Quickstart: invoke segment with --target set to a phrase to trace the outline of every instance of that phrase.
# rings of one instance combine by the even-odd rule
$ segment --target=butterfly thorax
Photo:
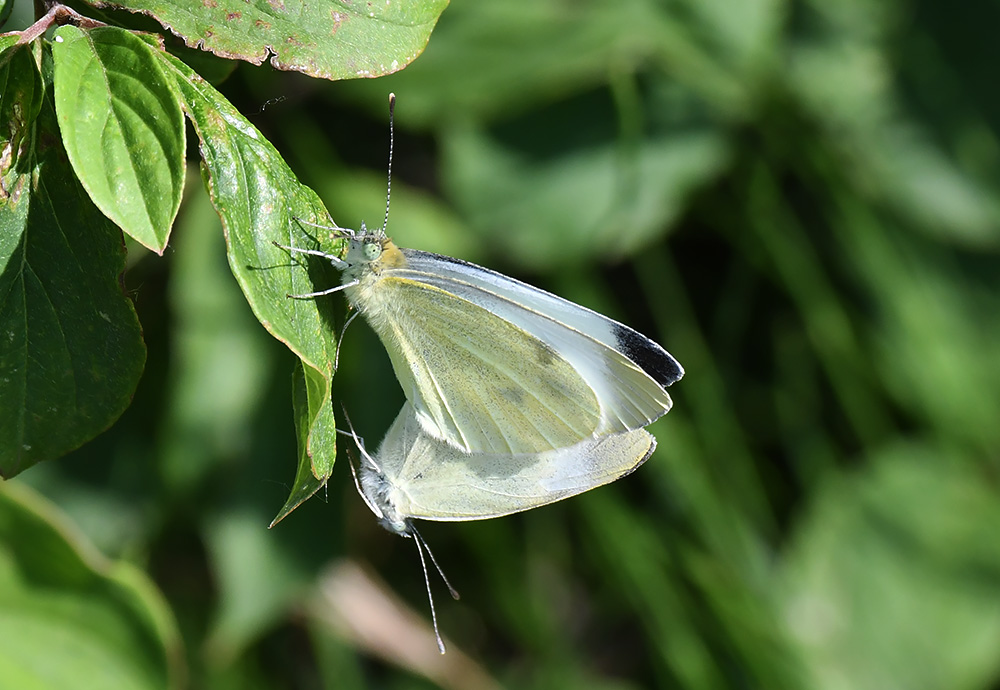
[[[373,511],[378,519],[379,524],[388,531],[407,537],[411,535],[411,528],[408,519],[400,513],[396,506],[395,495],[398,491],[394,485],[379,471],[366,465],[362,465],[360,475],[361,489],[369,506]]]

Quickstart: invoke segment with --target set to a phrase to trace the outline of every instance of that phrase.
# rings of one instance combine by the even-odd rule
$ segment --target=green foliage
[[[218,0],[204,2],[128,0],[115,5],[149,15],[184,39],[186,45],[210,51],[218,56],[260,64],[268,58],[275,68],[302,72],[325,79],[340,79],[382,76],[403,68],[421,53],[439,16],[447,5],[447,0],[410,0],[390,3],[354,2],[347,0],[322,0],[318,2],[287,0],[277,3],[261,0],[251,2]],[[95,7],[104,7],[104,2],[92,2]]]
[[[182,110],[190,117],[200,138],[206,181],[225,228],[232,268],[260,322],[301,357],[306,395],[294,412],[303,419],[299,474],[280,519],[312,494],[329,478],[336,452],[331,395],[333,335],[313,301],[285,302],[284,295],[308,291],[307,274],[274,243],[295,244],[312,241],[296,218],[325,223],[329,217],[317,196],[299,184],[277,153],[236,110],[186,64],[166,53],[160,41],[78,16],[58,6],[21,36],[4,36],[3,79],[8,82],[2,111],[7,139],[2,213],[9,218],[2,255],[7,292],[0,327],[9,337],[0,364],[6,375],[0,386],[6,410],[0,458],[0,475],[10,477],[41,460],[60,456],[106,428],[124,410],[142,366],[142,346],[130,303],[112,286],[121,271],[121,251],[104,253],[118,262],[104,269],[79,265],[80,258],[57,255],[59,244],[44,237],[57,223],[27,210],[33,204],[65,212],[63,236],[73,220],[100,234],[96,241],[76,233],[71,239],[88,245],[80,255],[98,257],[102,243],[122,241],[98,210],[139,243],[162,254],[180,203],[184,173],[185,134]],[[403,3],[379,19],[396,23],[379,38],[408,53],[392,60],[392,70],[417,55],[441,8]],[[47,151],[58,157],[50,173],[63,184],[82,185],[87,192],[49,195],[47,186],[32,184],[29,161]],[[351,41],[364,40],[362,52],[388,61],[389,55],[349,27],[338,40],[325,43],[337,49],[335,58],[366,69]],[[59,125],[45,130],[35,118],[45,93],[51,90]],[[51,41],[36,40],[34,54],[21,45],[53,24],[70,20],[80,26],[60,26]],[[271,27],[258,18],[241,38],[260,42]],[[344,13],[346,26],[372,28],[372,17]],[[311,60],[311,72],[319,77],[339,73],[323,60]],[[230,34],[213,46],[227,55],[241,55]],[[80,288],[95,279],[90,274],[105,274],[111,281],[94,292]],[[76,323],[95,314],[115,329],[110,329]],[[27,250],[39,240],[44,243],[39,268]],[[88,363],[87,358],[112,358],[115,366]],[[307,69],[290,54],[284,66]],[[169,19],[179,7],[163,5],[159,8]],[[124,308],[126,324],[114,316]],[[73,173],[62,161],[62,146]]]
[[[0,676],[5,687],[34,688],[77,687],[83,679],[97,687],[119,690],[180,687],[184,672],[179,663],[180,641],[167,606],[146,575],[129,563],[108,561],[58,513],[57,509],[25,487],[11,483],[0,486],[0,611],[0,633],[5,641],[0,652]]]
[[[110,27],[98,28],[85,32],[71,25],[57,30],[52,56],[54,66],[53,87],[60,134],[76,175],[100,210],[134,239],[161,254],[181,200],[184,171],[185,132],[182,111],[153,53],[141,39],[126,31]]]
[[[276,520],[280,519],[316,491],[331,474],[335,453],[335,427],[330,394],[335,346],[332,329],[325,325],[322,303],[311,300],[287,300],[287,295],[311,291],[308,275],[285,252],[274,245],[277,240],[292,246],[303,245],[301,218],[314,223],[326,222],[326,212],[315,193],[300,184],[272,146],[210,85],[195,74],[181,61],[161,53],[202,143],[205,183],[223,222],[231,268],[257,318],[275,336],[300,356],[306,380],[306,401],[294,408],[300,423],[300,469],[290,497]]]
[[[1000,665],[993,651],[1000,640],[1000,619],[993,587],[1000,577],[1000,545],[994,537],[1000,509],[995,490],[983,484],[975,469],[946,450],[910,443],[881,451],[864,472],[827,483],[816,497],[814,512],[800,526],[782,567],[784,617],[795,636],[809,652],[813,674],[810,688],[984,688],[994,684]]]
[[[5,83],[0,129],[14,134],[7,140],[8,161],[0,179],[5,195],[0,210],[0,292],[3,296],[0,312],[0,426],[0,476],[10,477],[39,461],[60,457],[108,427],[125,409],[141,373],[146,353],[132,302],[122,294],[119,279],[126,259],[119,232],[96,208],[75,178],[66,174],[68,163],[60,145],[53,105],[28,47],[13,47],[6,52],[0,82]]]
[[[131,30],[136,18],[112,11],[91,15],[117,27],[75,22],[44,36],[0,35],[0,474],[19,477],[0,489],[0,571],[18,576],[0,589],[0,622],[27,591],[40,618],[15,629],[19,647],[0,650],[0,670],[40,653],[28,630],[89,631],[110,669],[129,661],[139,687],[164,687],[180,679],[170,618],[153,596],[122,594],[105,561],[85,556],[68,529],[36,526],[74,521],[106,554],[142,565],[164,592],[182,635],[193,687],[331,687],[745,688],[992,688],[1000,681],[1000,552],[997,547],[1000,382],[999,149],[992,32],[1000,16],[983,2],[939,9],[932,4],[783,0],[458,2],[444,13],[424,56],[396,75],[335,84],[243,65],[216,89],[221,60]],[[423,584],[412,544],[381,531],[356,495],[346,466],[333,476],[334,406],[343,403],[370,447],[381,437],[403,400],[383,351],[365,325],[350,327],[333,377],[343,299],[289,300],[284,296],[334,285],[337,271],[272,245],[336,248],[330,237],[293,219],[355,227],[383,214],[387,92],[398,94],[391,233],[398,244],[483,262],[621,319],[662,342],[687,369],[670,414],[652,426],[659,450],[634,476],[569,501],[498,521],[421,526],[463,601],[438,596],[438,614],[450,651],[441,659],[428,633]],[[368,6],[220,3],[128,4],[170,26],[187,46],[329,77],[390,72],[420,51],[443,5]],[[191,166],[180,209],[184,138],[180,112],[195,125],[205,195]],[[34,484],[68,515],[24,497],[23,483]],[[81,637],[67,634],[46,655],[66,660]],[[125,295],[121,231],[165,258],[130,243]],[[92,617],[72,617],[69,603],[81,599]],[[368,654],[391,666],[373,671]]]

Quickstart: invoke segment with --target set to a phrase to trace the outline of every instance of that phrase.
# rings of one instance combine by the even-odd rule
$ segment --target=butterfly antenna
[[[423,574],[431,612],[433,628],[439,651],[442,655],[446,653],[446,649],[439,630],[430,582],[424,555],[424,548],[426,548],[426,544],[414,528],[413,533],[415,536],[414,540],[416,544]],[[427,553],[430,554],[429,548]]]
[[[394,119],[395,93],[389,93],[389,121],[390,137],[388,163],[387,186],[386,207],[383,225],[381,231],[382,236],[386,235],[387,224],[389,215],[389,208],[391,193],[391,175],[394,141]]]
[[[460,596],[456,589],[453,587],[435,558],[432,551],[424,538],[419,533],[414,526],[410,525],[410,529],[415,536],[415,540],[419,540],[423,545],[432,563],[439,574],[442,580],[448,588],[450,594],[454,600],[459,600]]]
[[[370,464],[376,471],[381,472],[381,469],[365,448],[363,439],[358,436],[351,422],[345,406],[341,406],[349,431],[345,432],[339,429],[336,430],[337,432],[345,435],[349,435],[353,438],[358,449],[361,454]]]

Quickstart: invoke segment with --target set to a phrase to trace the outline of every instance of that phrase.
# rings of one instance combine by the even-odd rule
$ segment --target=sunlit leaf
[[[78,178],[99,208],[133,238],[152,250],[162,253],[181,199],[184,174],[185,130],[180,106],[148,44],[127,31],[109,27],[84,31],[70,25],[58,29],[53,47],[55,100],[61,135]]]
[[[405,0],[389,3],[355,3],[348,0],[321,0],[315,3],[292,0],[273,2],[266,0],[215,0],[199,3],[171,0],[126,0],[113,3],[128,10],[147,13],[182,38],[189,47],[198,47],[224,57],[260,64],[269,58],[272,65],[279,69],[298,71],[322,78],[337,79],[380,76],[403,68],[421,53],[439,16],[447,5],[447,0]]]
[[[300,471],[291,492],[297,506],[327,480],[334,464],[336,431],[330,395],[335,348],[330,301],[288,299],[288,295],[301,294],[315,289],[311,277],[334,284],[336,273],[315,264],[304,264],[299,257],[275,246],[276,241],[288,246],[306,246],[317,241],[310,233],[317,230],[298,222],[297,217],[315,223],[329,222],[324,207],[313,191],[301,185],[271,145],[219,93],[177,59],[160,52],[164,67],[171,74],[201,141],[203,167],[209,192],[225,231],[230,266],[258,320],[277,338],[286,344],[301,358],[311,390],[306,408],[296,408],[307,417],[308,433],[302,438]],[[321,240],[332,248],[329,236]],[[285,507],[282,516],[295,506]]]

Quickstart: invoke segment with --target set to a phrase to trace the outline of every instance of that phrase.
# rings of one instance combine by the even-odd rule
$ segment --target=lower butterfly
[[[552,503],[611,482],[632,472],[651,455],[656,446],[655,438],[643,429],[589,439],[565,448],[534,454],[466,454],[427,433],[410,404],[406,402],[374,456],[365,452],[362,444],[356,439],[363,456],[357,480],[360,493],[383,527],[401,536],[414,538],[424,571],[436,635],[438,631],[424,555],[427,547],[413,523],[415,519],[438,521],[463,521],[494,518]],[[438,633],[439,649],[444,653],[444,646]]]

